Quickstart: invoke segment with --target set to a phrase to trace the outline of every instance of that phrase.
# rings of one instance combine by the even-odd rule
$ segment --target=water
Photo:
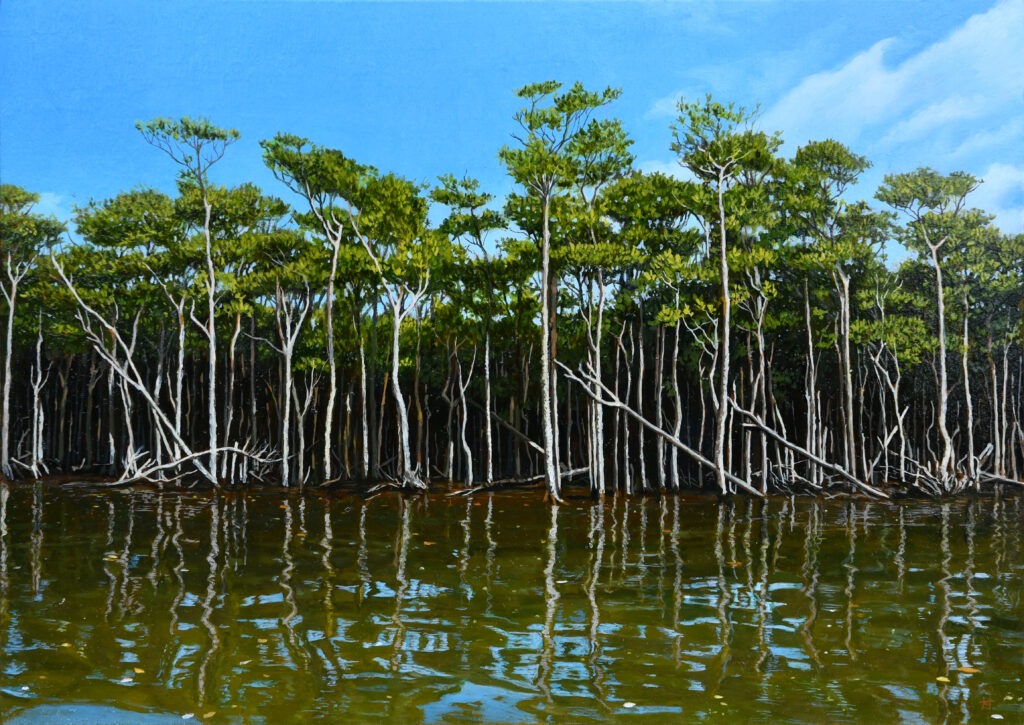
[[[969,722],[1001,715],[1008,722],[1024,722],[1024,567],[1020,496],[902,504],[807,499],[737,500],[727,504],[699,497],[587,500],[552,507],[532,492],[497,493],[468,499],[387,494],[368,501],[351,495],[161,494],[141,490],[73,491],[32,485],[0,489],[0,720],[15,722],[319,722],[578,722],[643,720],[651,722]]]

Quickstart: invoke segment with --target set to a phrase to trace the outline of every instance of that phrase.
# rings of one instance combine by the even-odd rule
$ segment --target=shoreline
[[[429,496],[457,499],[468,498],[488,493],[535,492],[540,499],[550,502],[551,496],[542,483],[532,482],[521,485],[491,486],[480,485],[471,489],[463,488],[461,482],[440,482],[424,490],[403,488],[390,481],[335,480],[313,485],[283,487],[278,483],[249,483],[215,487],[200,478],[191,482],[169,481],[164,484],[148,481],[120,481],[111,477],[93,474],[84,476],[55,474],[34,479],[5,480],[0,482],[14,488],[38,484],[58,490],[95,492],[121,490],[132,490],[156,493],[208,493],[237,494],[241,493],[293,495],[340,494],[370,498],[386,493],[401,493],[404,497]],[[724,494],[713,489],[685,487],[678,490],[651,490],[628,493],[617,490],[596,496],[586,485],[566,487],[561,492],[562,504],[617,498],[636,499],[672,497],[700,499],[736,500],[821,499],[825,500],[844,499],[881,503],[930,502],[992,497],[1005,491],[1024,490],[1024,482],[1008,480],[984,482],[979,489],[970,489],[939,496],[925,494],[910,486],[879,486],[888,499],[869,496],[860,491],[834,490],[780,492],[773,490],[757,497],[743,490]]]

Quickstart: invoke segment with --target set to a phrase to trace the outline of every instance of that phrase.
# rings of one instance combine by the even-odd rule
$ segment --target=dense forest
[[[73,240],[60,222],[33,212],[38,195],[10,184],[0,188],[3,344],[0,464],[5,479],[90,475],[120,482],[311,485],[342,480],[415,489],[455,482],[462,488],[541,482],[557,500],[566,486],[631,493],[699,488],[756,493],[823,491],[954,493],[1024,476],[1022,289],[1024,235],[1003,235],[970,198],[980,179],[923,168],[889,176],[868,202],[850,198],[869,161],[834,140],[811,142],[784,159],[781,136],[759,129],[756,112],[708,99],[679,102],[672,147],[681,168],[676,176],[636,171],[629,135],[612,113],[618,92],[545,82],[524,87],[501,159],[518,191],[498,200],[473,179],[446,176],[426,185],[283,132],[261,143],[264,161],[281,185],[275,189],[215,184],[216,165],[240,135],[199,118],[138,123],[140,151],[165,152],[176,195],[141,186],[75,210]],[[910,253],[898,266],[885,255],[898,244]]]

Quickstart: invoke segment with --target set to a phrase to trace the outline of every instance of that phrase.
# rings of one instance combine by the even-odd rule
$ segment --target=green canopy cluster
[[[809,143],[785,159],[780,135],[759,129],[756,111],[705,99],[681,99],[672,132],[679,171],[673,176],[636,170],[628,133],[611,112],[620,91],[546,82],[522,87],[510,143],[497,152],[517,191],[499,200],[472,178],[446,175],[427,185],[351,158],[342,151],[285,132],[261,142],[264,161],[281,185],[270,193],[249,183],[226,188],[210,177],[239,134],[199,118],[137,123],[144,140],[167,155],[178,176],[175,194],[139,186],[75,210],[73,243],[60,222],[33,212],[38,196],[13,185],[0,186],[0,255],[5,337],[0,432],[0,466],[6,478],[90,474],[160,483],[197,476],[219,486],[264,481],[292,487],[343,479],[421,489],[442,483],[501,485],[542,480],[556,499],[570,481],[585,481],[594,494],[706,487],[757,494],[837,488],[885,496],[893,487],[941,494],[1022,477],[1022,236],[1004,235],[970,199],[981,180],[925,168],[889,176],[870,199],[858,199],[856,183],[871,162],[833,139]],[[897,266],[885,255],[901,246],[910,255]]]

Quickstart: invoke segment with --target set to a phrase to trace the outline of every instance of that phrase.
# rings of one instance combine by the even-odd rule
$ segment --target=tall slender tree
[[[719,312],[716,321],[716,335],[718,342],[716,381],[717,401],[713,457],[718,485],[723,492],[727,490],[725,450],[728,435],[731,354],[731,312],[730,269],[728,253],[730,231],[736,232],[735,212],[730,213],[729,202],[744,170],[757,168],[774,163],[774,153],[780,143],[779,138],[751,129],[755,113],[732,104],[722,105],[708,96],[701,102],[688,102],[681,98],[678,107],[680,114],[673,129],[674,139],[672,150],[677,154],[680,164],[694,175],[707,194],[713,199],[715,218],[705,217],[704,226],[710,249],[714,248],[718,266]],[[712,248],[712,236],[717,240]]]
[[[585,130],[597,121],[592,119],[593,112],[619,98],[620,91],[611,87],[599,92],[587,91],[578,81],[567,92],[559,94],[561,84],[555,80],[523,86],[516,95],[527,102],[514,116],[521,130],[512,136],[518,143],[517,147],[504,146],[498,155],[514,179],[536,197],[540,206],[541,299],[541,415],[545,464],[545,480],[548,490],[554,498],[560,499],[561,480],[557,462],[555,378],[554,358],[555,354],[558,280],[551,267],[551,207],[555,195],[566,192],[576,180],[579,168],[575,156],[580,150],[577,144]]]
[[[945,487],[952,488],[956,485],[953,475],[954,459],[954,443],[948,419],[949,377],[947,366],[946,301],[946,286],[943,274],[943,262],[949,250],[965,233],[965,225],[971,224],[971,219],[965,219],[966,198],[980,183],[970,174],[959,172],[943,175],[929,168],[921,168],[907,174],[887,175],[875,197],[906,217],[907,222],[900,239],[909,248],[926,257],[935,276],[936,316],[938,343],[937,361],[938,393],[938,408],[937,419],[942,445],[942,453],[937,463],[938,473]]]
[[[0,402],[0,471],[5,479],[13,478],[10,444],[11,415],[12,363],[14,352],[14,332],[15,318],[21,285],[34,266],[39,255],[57,242],[65,227],[52,217],[34,213],[33,209],[39,200],[39,195],[10,184],[2,184],[0,188],[0,261],[3,265],[0,288],[7,306],[2,395]]]
[[[209,469],[215,476],[219,469],[217,463],[219,447],[217,409],[217,338],[216,323],[218,280],[214,259],[211,223],[213,208],[209,192],[209,168],[223,158],[226,148],[241,137],[237,130],[219,128],[206,119],[193,119],[184,117],[179,120],[160,118],[147,122],[138,122],[136,126],[148,143],[163,151],[180,167],[179,178],[187,184],[194,185],[198,193],[203,211],[201,230],[203,240],[206,266],[205,273],[205,286],[207,309],[205,324],[201,326],[206,337],[208,346],[207,385],[207,415],[209,450]]]

